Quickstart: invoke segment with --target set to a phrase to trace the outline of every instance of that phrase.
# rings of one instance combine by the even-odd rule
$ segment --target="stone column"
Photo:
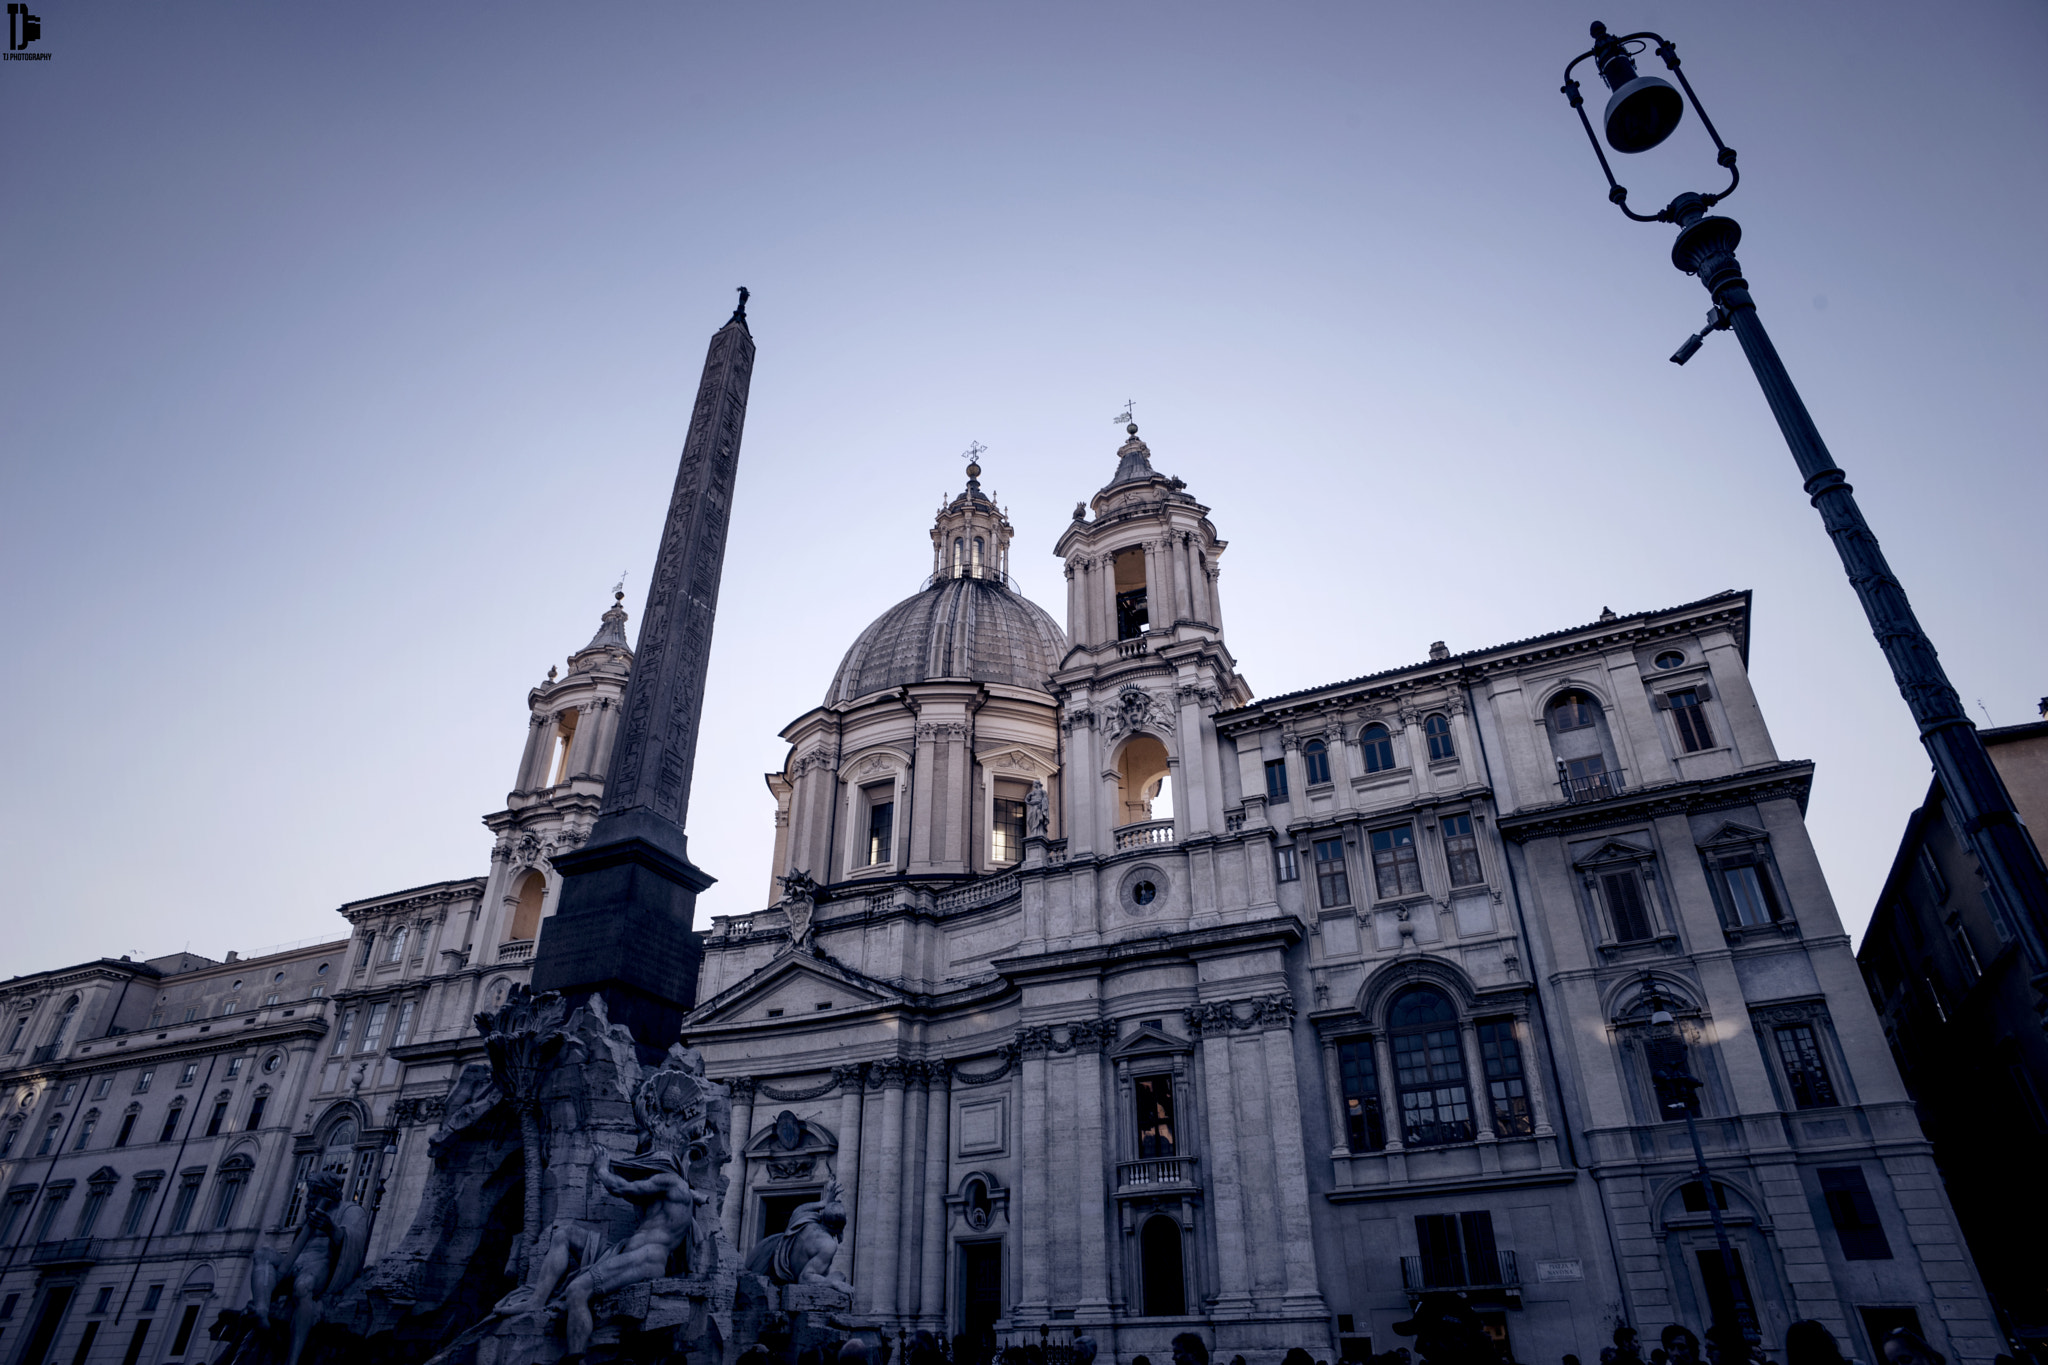
[[[1492,1109],[1492,1101],[1482,1054],[1477,1038],[1476,1022],[1468,1018],[1459,1023],[1461,1049],[1468,1078],[1468,1089],[1479,1142],[1492,1142],[1497,1140]]]
[[[1067,586],[1067,602],[1066,621],[1072,643],[1077,646],[1085,646],[1088,642],[1083,638],[1084,622],[1077,609],[1082,602],[1081,591],[1082,581],[1077,569],[1076,561],[1071,559],[1065,562],[1064,575]]]
[[[1296,1135],[1303,1133],[1299,1086],[1292,1048],[1292,1003],[1284,998],[1261,1001],[1258,1007],[1266,1025],[1261,1038],[1264,1055],[1264,1079],[1275,1149],[1275,1179],[1279,1198],[1286,1299],[1304,1308],[1312,1301],[1320,1311],[1305,1155]]]
[[[1018,1197],[1011,1209],[1019,1221],[1018,1251],[1021,1295],[1011,1316],[1018,1323],[1032,1323],[1049,1318],[1048,1258],[1052,1251],[1048,1235],[1050,1182],[1046,1085],[1047,1077],[1046,1042],[1040,1029],[1025,1028],[1020,1043],[1023,1050],[1020,1066],[1020,1176]]]
[[[752,1077],[734,1077],[727,1080],[731,1093],[731,1143],[733,1152],[729,1168],[730,1173],[721,1220],[728,1243],[735,1255],[741,1255],[746,1184],[748,1171],[745,1148],[751,1133],[756,1084]]]
[[[906,1063],[905,1106],[903,1118],[904,1160],[902,1164],[903,1211],[898,1236],[896,1314],[906,1324],[916,1317],[922,1278],[921,1250],[924,1228],[924,1206],[927,1195],[925,1165],[932,1157],[927,1148],[928,1066],[922,1060]]]
[[[840,1087],[841,1106],[836,1173],[850,1221],[831,1269],[851,1280],[857,1234],[860,1221],[858,1202],[861,1161],[861,1141],[864,1064],[857,1063],[834,1068],[834,1076]]]
[[[549,723],[547,718],[538,714],[530,716],[528,736],[515,777],[514,789],[521,791],[530,790],[530,775],[536,761],[542,731]]]
[[[603,712],[601,703],[594,699],[576,708],[578,715],[577,726],[571,740],[564,769],[564,780],[591,771],[596,750],[597,732],[602,728]]]
[[[875,1181],[869,1201],[871,1262],[864,1268],[865,1298],[876,1313],[896,1313],[901,1287],[898,1282],[899,1241],[903,1218],[905,1066],[901,1058],[889,1058],[870,1067],[869,1086],[881,1090],[880,1137],[875,1146]]]
[[[1233,1074],[1229,1052],[1229,1025],[1223,1021],[1191,1020],[1202,1033],[1199,1049],[1202,1063],[1204,1130],[1207,1141],[1207,1181],[1211,1198],[1218,1269],[1218,1297],[1215,1307],[1219,1315],[1239,1314],[1251,1309],[1251,1284],[1242,1183],[1236,1134]]]
[[[1521,1058],[1522,1073],[1525,1090],[1530,1099],[1535,1137],[1550,1136],[1555,1133],[1549,1116],[1546,1092],[1541,1080],[1542,1072],[1533,1042],[1533,1030],[1526,1015],[1516,1015],[1512,1022]]]
[[[1385,1032],[1376,1032],[1372,1038],[1375,1060],[1375,1069],[1386,1136],[1386,1150],[1398,1151],[1403,1149],[1405,1131],[1396,1083],[1396,1075],[1390,1042]]]
[[[1077,1053],[1075,1068],[1078,1149],[1074,1152],[1072,1165],[1078,1176],[1079,1240],[1079,1290],[1076,1307],[1081,1320],[1108,1321],[1112,1296],[1108,1270],[1108,1225],[1107,1190],[1114,1178],[1114,1154],[1107,1150],[1103,1102],[1104,1080],[1101,1050],[1114,1042],[1114,1022],[1101,1021],[1092,1025],[1076,1023],[1071,1030]]]
[[[950,1088],[950,1065],[942,1059],[929,1063],[929,1096],[926,1110],[923,1225],[921,1248],[921,1282],[918,1307],[919,1323],[946,1339],[945,1289],[948,1260],[946,1199],[950,1186]]]

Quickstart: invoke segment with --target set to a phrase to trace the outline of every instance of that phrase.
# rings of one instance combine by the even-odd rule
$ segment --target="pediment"
[[[772,962],[699,1006],[685,1021],[686,1028],[759,1021],[772,1017],[789,1019],[822,1014],[846,1009],[904,1001],[902,995],[851,971],[829,958],[786,950]]]
[[[1622,863],[1638,863],[1654,857],[1654,851],[1619,840],[1610,840],[1595,851],[1574,861],[1573,867],[1578,870],[1587,870],[1601,866]]]
[[[1729,821],[1722,825],[1718,831],[1708,839],[1701,842],[1700,847],[1705,848],[1736,845],[1747,846],[1769,841],[1766,832]]]
[[[1188,1040],[1174,1037],[1157,1028],[1142,1024],[1137,1030],[1110,1048],[1110,1056],[1114,1058],[1161,1053],[1187,1053],[1192,1051],[1192,1043]]]
[[[1021,778],[1049,781],[1058,768],[1048,755],[1028,746],[1008,745],[978,752],[975,758],[984,769],[996,775],[1010,774]]]

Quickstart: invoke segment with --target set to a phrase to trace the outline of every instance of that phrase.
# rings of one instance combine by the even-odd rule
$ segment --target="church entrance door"
[[[993,1344],[995,1324],[1002,1314],[1002,1258],[1000,1241],[960,1242],[960,1331],[977,1345]]]

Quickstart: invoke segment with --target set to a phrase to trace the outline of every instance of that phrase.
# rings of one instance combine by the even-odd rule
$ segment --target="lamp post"
[[[1646,1044],[1656,1098],[1663,1111],[1682,1113],[1696,1161],[1695,1173],[1710,1216],[1723,1268],[1723,1279],[1729,1301],[1734,1305],[1735,1325],[1744,1340],[1753,1343],[1760,1341],[1759,1327],[1745,1291],[1746,1286],[1728,1236],[1719,1198],[1708,1170],[1695,1119],[1693,1097],[1703,1083],[1688,1071],[1684,1042],[1675,1035],[1675,1017],[1663,1001],[1653,994],[1648,1001],[1652,1011],[1649,1017],[1650,1036]],[[1716,1304],[1710,1335],[1718,1339],[1726,1333]]]
[[[1562,91],[1576,110],[1609,184],[1608,198],[1634,222],[1672,222],[1681,228],[1670,255],[1676,268],[1699,278],[1713,299],[1706,326],[1670,358],[1682,366],[1714,330],[1734,330],[1797,463],[1807,492],[1835,546],[1905,700],[1960,828],[1996,899],[2007,909],[2037,973],[2048,972],[2048,873],[1977,733],[1858,507],[1844,473],[1833,460],[1760,319],[1735,254],[1741,233],[1735,220],[1708,212],[1739,185],[1736,151],[1724,144],[1693,91],[1671,41],[1648,31],[1616,37],[1597,21],[1590,27],[1595,46],[1568,63]],[[1608,145],[1620,153],[1638,153],[1659,145],[1677,128],[1688,101],[1717,150],[1716,162],[1730,177],[1718,193],[1682,193],[1656,214],[1643,215],[1628,207],[1626,188],[1616,182],[1572,71],[1590,58],[1612,94],[1601,119]],[[1638,75],[1633,58],[1650,43],[1685,95],[1659,77]],[[2034,987],[2048,995],[2048,975],[2036,974]]]

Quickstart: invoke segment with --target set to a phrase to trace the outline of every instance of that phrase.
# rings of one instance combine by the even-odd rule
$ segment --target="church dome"
[[[857,637],[836,671],[824,703],[830,705],[888,689],[935,679],[958,679],[1009,684],[1043,691],[1068,649],[1064,633],[1047,612],[1007,586],[993,573],[941,576],[922,591],[888,609]]]

